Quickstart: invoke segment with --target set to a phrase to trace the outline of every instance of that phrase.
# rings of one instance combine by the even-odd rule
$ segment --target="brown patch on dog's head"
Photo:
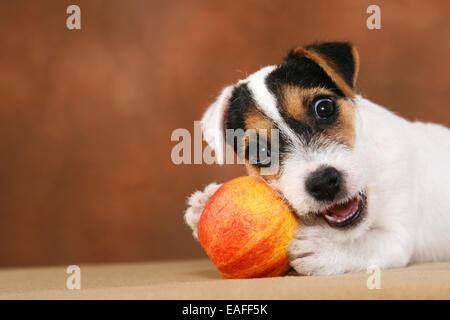
[[[283,146],[283,152],[288,152],[288,140],[291,133],[296,134],[304,145],[326,146],[333,141],[346,145],[350,148],[354,147],[356,138],[355,123],[356,112],[351,100],[355,97],[355,88],[359,67],[359,56],[356,50],[350,43],[320,43],[298,48],[290,52],[280,65],[268,74],[264,81],[268,89],[277,98],[277,107],[282,119],[273,120],[263,112],[264,108],[258,106],[247,83],[240,84],[234,88],[227,113],[226,127],[230,129],[254,129],[258,134],[258,130],[266,130],[267,134],[265,138],[269,144],[273,129],[289,126],[289,135],[280,136],[280,142]],[[316,114],[315,103],[321,99],[330,97],[337,109],[336,115],[326,121]],[[244,162],[247,168],[248,174],[261,176],[262,165],[252,165],[247,157]],[[246,134],[240,141],[237,149],[241,155],[246,155],[250,137]],[[273,182],[279,179],[279,174],[263,175],[267,181]]]
[[[306,122],[307,118],[307,110],[308,106],[314,98],[315,96],[322,95],[335,95],[332,91],[328,89],[320,87],[312,88],[304,88],[299,86],[291,85],[282,85],[278,94],[281,100],[281,107],[285,114],[293,119],[297,121]]]
[[[359,70],[359,55],[356,49],[356,47],[348,43],[343,43],[336,42],[332,43],[323,43],[311,45],[304,47],[300,47],[294,50],[293,53],[298,56],[302,56],[313,61],[322,68],[331,79],[346,97],[351,98],[355,98],[354,90]]]
[[[250,142],[250,139],[260,138],[258,135],[262,135],[269,145],[270,144],[272,135],[272,130],[275,129],[274,123],[261,112],[255,107],[257,106],[252,105],[246,114],[245,125],[245,130],[254,129],[257,135],[253,137],[246,135],[244,139],[244,150],[247,148]],[[278,173],[270,175],[261,175],[261,168],[255,165],[250,163],[249,159],[245,159],[245,164],[249,175],[259,176],[263,176],[265,180],[271,181],[279,179],[279,175]]]
[[[355,88],[359,67],[359,56],[354,46],[348,43],[333,42],[331,43],[321,43],[300,47],[290,52],[281,65],[270,74],[266,82],[270,90],[276,95],[280,112],[288,126],[301,137],[306,144],[311,141],[321,145],[326,143],[327,138],[352,147],[354,146],[356,133],[354,124],[355,112],[352,100],[355,96]],[[315,103],[321,99],[331,98],[337,110],[336,114],[325,121],[316,114]]]
[[[248,160],[246,160],[245,163],[246,168],[248,175],[253,176],[263,177],[267,182],[272,183],[276,183],[280,178],[280,172],[278,171],[277,173],[268,175],[263,175],[261,172],[261,168],[258,168],[257,166],[250,164]]]
[[[338,116],[335,122],[330,126],[326,128],[324,133],[329,137],[333,138],[337,141],[350,147],[354,146],[356,135],[354,126],[355,108],[349,100],[344,98],[339,98],[335,93],[328,89],[320,87],[312,88],[306,88],[298,86],[286,84],[281,86],[277,94],[280,100],[280,106],[281,110],[284,114],[285,118],[291,119],[309,126],[313,127],[315,121],[308,112],[308,108],[312,108],[313,101],[318,96],[329,96],[335,98],[336,107],[338,108]]]
[[[353,61],[354,65],[353,69],[354,69],[353,73],[352,84],[352,89],[355,89],[356,85],[356,82],[358,78],[360,65],[360,59],[359,54],[355,46],[352,45],[351,51],[352,53]]]
[[[267,138],[270,138],[270,132],[273,128],[273,123],[253,105],[252,104],[246,114],[245,124],[245,128],[246,130],[251,129],[255,129],[257,132],[259,129],[263,129],[267,130],[269,137]]]
[[[356,138],[355,121],[355,107],[350,101],[343,99],[338,99],[337,103],[339,111],[338,109],[339,114],[337,120],[334,125],[326,130],[328,136],[331,136],[339,142],[351,148],[354,147],[355,142]]]

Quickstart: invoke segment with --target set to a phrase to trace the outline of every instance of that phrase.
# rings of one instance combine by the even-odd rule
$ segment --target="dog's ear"
[[[201,124],[205,140],[214,152],[218,164],[223,164],[225,160],[225,136],[226,124],[230,101],[234,86],[226,86],[223,90],[215,102],[210,105],[202,117]]]
[[[354,45],[346,42],[329,42],[325,43],[320,43],[309,45],[304,47],[300,47],[294,50],[294,54],[305,57],[312,60],[322,68],[345,96],[352,98],[354,97],[354,91],[359,69],[359,55]]]

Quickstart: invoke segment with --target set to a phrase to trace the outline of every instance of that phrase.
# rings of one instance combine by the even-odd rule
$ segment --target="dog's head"
[[[244,158],[249,174],[260,176],[283,195],[299,216],[308,217],[315,221],[324,222],[337,229],[354,227],[364,213],[366,204],[366,166],[360,141],[358,139],[358,111],[354,101],[355,95],[354,89],[359,67],[359,56],[352,44],[335,42],[314,44],[292,50],[279,66],[267,66],[234,85],[225,88],[215,103],[211,105],[203,117],[202,122],[205,138],[214,151],[220,163],[224,161],[226,143],[232,143],[235,151]],[[263,129],[268,133],[263,139],[250,135],[236,136],[228,140],[225,133],[227,129],[240,130]],[[262,169],[268,167],[275,152],[279,160],[279,171],[267,175],[262,174]],[[279,135],[277,151],[271,150],[271,131],[278,130]],[[259,150],[258,156],[252,157],[250,150]],[[262,153],[271,157],[260,157]]]

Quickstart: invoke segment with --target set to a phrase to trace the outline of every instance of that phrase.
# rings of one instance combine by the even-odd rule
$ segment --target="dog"
[[[355,87],[359,69],[359,55],[354,45],[346,42],[328,42],[308,45],[291,50],[280,65],[265,67],[235,84],[224,88],[217,100],[208,108],[202,119],[204,138],[214,151],[219,163],[223,163],[225,143],[225,129],[279,129],[279,169],[277,173],[265,176],[260,171],[268,163],[244,159],[248,174],[261,177],[286,200],[301,220],[301,226],[288,247],[290,265],[300,275],[327,275],[363,271],[376,267],[380,269],[402,267],[414,263],[450,260],[450,130],[442,125],[408,121],[356,93]],[[202,191],[197,191],[190,196],[184,218],[197,238],[197,227],[203,208],[210,197],[221,185],[213,182]],[[234,147],[236,152],[246,150],[250,142],[242,138]],[[270,140],[265,144],[270,151]]]

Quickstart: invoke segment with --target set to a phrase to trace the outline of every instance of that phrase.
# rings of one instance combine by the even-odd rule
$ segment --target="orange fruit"
[[[285,201],[283,201],[279,194],[258,177],[244,176],[232,180],[226,183],[217,190],[207,203],[201,216],[198,228],[198,236],[200,244],[220,271],[224,278],[245,278],[268,277],[283,275],[290,269],[289,267],[287,247],[299,226],[298,220]]]

